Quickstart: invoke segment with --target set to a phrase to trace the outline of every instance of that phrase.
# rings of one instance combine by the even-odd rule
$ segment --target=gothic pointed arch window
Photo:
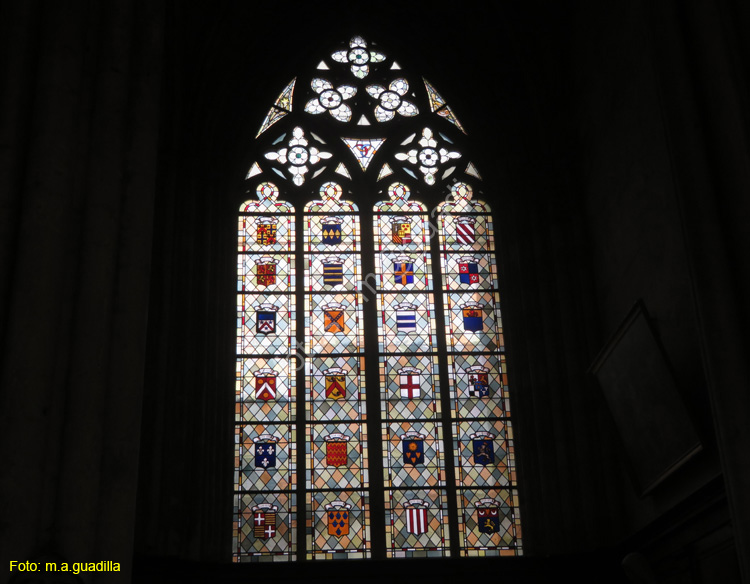
[[[491,210],[482,199],[482,178],[471,158],[471,143],[453,110],[430,82],[412,73],[377,45],[357,35],[314,61],[311,70],[292,79],[281,91],[264,118],[252,149],[257,154],[246,177],[247,198],[239,208],[233,555],[236,562],[321,559],[520,555],[522,544],[514,450]]]

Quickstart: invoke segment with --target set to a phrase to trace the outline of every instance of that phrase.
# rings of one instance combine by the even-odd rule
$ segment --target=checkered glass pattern
[[[448,346],[453,351],[497,351],[502,349],[502,324],[500,316],[499,298],[497,293],[487,292],[474,292],[472,293],[450,293],[444,294],[445,309],[445,325],[449,333]],[[481,304],[482,331],[469,330],[464,313],[464,306],[472,303]]]
[[[236,407],[235,421],[240,422],[258,421],[263,422],[281,422],[292,420],[295,416],[295,379],[293,362],[290,358],[261,357],[257,358],[237,358]],[[275,399],[265,401],[257,398],[256,372],[270,369],[277,373],[276,378],[276,392]]]
[[[444,490],[428,489],[405,489],[403,490],[388,490],[386,498],[386,544],[388,557],[440,557],[449,555],[449,544],[447,502]],[[409,532],[407,522],[407,511],[409,501],[422,500],[428,505],[426,531],[418,534]]]
[[[453,417],[468,418],[488,417],[505,418],[510,416],[510,410],[505,359],[505,355],[493,354],[448,354],[448,363],[449,383],[453,413]],[[476,386],[476,373],[468,370],[472,368],[480,368],[488,370],[486,374],[488,383],[486,396],[480,396]]]
[[[370,557],[369,508],[369,500],[366,491],[338,490],[336,491],[326,491],[308,492],[307,497],[308,518],[307,523],[307,559],[331,559],[364,558]],[[340,536],[329,533],[328,512],[325,507],[339,501],[350,506],[348,513],[348,533]]]
[[[362,305],[361,294],[346,294],[324,295],[313,294],[306,297],[306,307],[305,322],[308,333],[308,350],[311,355],[324,355],[334,353],[360,353],[363,341],[360,325],[362,318]],[[327,309],[323,307],[332,303],[343,305],[341,309]],[[344,311],[342,316],[339,320],[337,315],[330,316],[339,310]],[[331,324],[331,318],[336,318],[337,322],[342,323],[343,329],[336,323]]]
[[[440,399],[437,388],[438,363],[436,355],[381,355],[380,360],[381,414],[384,419],[433,419],[439,416],[441,410]],[[419,374],[407,374],[410,378],[405,378],[404,370],[414,369],[419,370]],[[418,386],[411,391],[412,397],[408,397],[411,384]]]
[[[389,424],[383,424],[383,442],[385,451],[383,458],[383,475],[386,488],[417,487],[436,487],[444,485],[443,458],[442,446],[443,442],[442,425],[431,422],[393,422]],[[422,440],[423,458],[422,462],[415,465],[404,461],[404,440],[401,436],[407,436],[406,443],[412,442],[414,439],[410,432],[424,437]]]
[[[463,224],[458,221],[459,215],[441,215],[439,217],[440,228],[440,245],[441,249],[452,252],[464,251],[471,252],[480,252],[488,250],[494,250],[494,240],[491,216],[487,215],[467,215],[462,217],[472,219],[463,230],[458,226]]]
[[[444,283],[447,290],[473,290],[494,289],[498,288],[497,279],[497,270],[494,255],[475,252],[463,252],[459,253],[445,253],[441,254]],[[469,280],[469,270],[476,271],[475,282],[461,280]]]
[[[237,323],[238,331],[237,354],[290,354],[294,352],[296,342],[295,303],[295,297],[290,295],[272,294],[239,294],[238,299],[238,312]],[[273,331],[263,334],[258,333],[258,324],[259,312],[266,310],[261,304],[271,305],[275,307]]]
[[[272,424],[247,424],[235,427],[235,489],[248,491],[253,490],[289,490],[296,487],[296,432],[294,426]],[[279,441],[273,443],[275,460],[273,464],[264,466],[257,464],[258,445],[254,440],[264,443],[266,439],[261,436],[271,436]]]
[[[375,254],[376,271],[379,276],[377,283],[378,289],[395,292],[406,291],[423,291],[432,289],[432,268],[429,254],[409,252],[392,252],[390,253],[379,253]]]
[[[366,421],[366,410],[364,382],[363,376],[364,358],[360,356],[341,356],[339,357],[320,357],[307,360],[307,418],[312,421],[357,420]],[[328,396],[326,391],[327,377],[333,375],[344,375],[344,397],[338,398]]]
[[[239,221],[238,252],[273,253],[293,253],[295,249],[295,223],[293,215],[279,215],[275,216],[263,215],[240,215]],[[275,232],[272,239],[262,240],[259,236],[259,225],[267,224],[268,219],[272,220],[270,224],[275,225]]]
[[[509,421],[493,420],[478,420],[454,423],[453,427],[454,435],[454,449],[460,464],[457,470],[457,484],[465,487],[482,486],[515,486],[515,459],[512,444],[512,428]],[[475,455],[475,439],[471,435],[482,432],[490,433],[496,436],[492,440],[493,456],[494,460],[485,465]]]
[[[377,305],[379,316],[379,349],[381,353],[428,352],[433,352],[436,345],[435,334],[434,312],[430,299],[431,295],[421,294],[410,295],[404,294],[378,294],[377,299]],[[405,303],[411,304],[416,307],[413,311],[413,320],[409,310],[400,310],[396,305]],[[410,319],[406,326],[398,323],[399,311]]]
[[[244,493],[236,494],[234,500],[234,513],[235,521],[233,542],[234,560],[241,562],[287,561],[294,558],[293,552],[296,546],[297,520],[296,495],[292,493],[264,493]],[[254,530],[254,514],[252,508],[262,504],[269,504],[277,507],[275,514],[275,535],[269,538],[257,537]]]
[[[260,291],[269,292],[294,292],[296,285],[296,280],[292,264],[294,256],[289,254],[238,254],[238,292]]]
[[[360,252],[360,245],[359,220],[358,216],[340,214],[335,217],[341,220],[340,227],[340,243],[331,243],[324,239],[324,225],[332,224],[329,217],[325,215],[307,215],[305,219],[304,244],[306,252],[313,253],[319,253]]]
[[[307,460],[307,489],[315,489],[363,488],[368,486],[366,442],[366,426],[358,423],[338,423],[336,424],[311,424],[307,426],[307,441],[308,445]],[[329,464],[328,453],[328,445],[324,437],[339,433],[349,439],[346,443],[346,464],[341,466],[333,466]]]
[[[304,279],[306,291],[312,292],[335,291],[359,291],[361,287],[361,270],[359,254],[316,254],[306,256]]]
[[[459,525],[459,536],[462,541],[463,555],[474,557],[497,556],[509,556],[518,555],[522,545],[522,536],[520,524],[520,516],[517,491],[513,489],[464,489],[458,497],[458,507],[460,516]],[[494,525],[488,529],[485,522],[484,529],[480,528],[482,522],[478,515],[478,509],[486,504],[488,500],[498,507],[496,532]]]
[[[406,241],[398,242],[393,239],[394,223],[401,223],[398,215],[378,215],[375,220],[375,253],[388,252],[397,252],[410,253],[423,252],[429,249],[429,226],[427,215],[404,215],[404,222],[409,224],[409,235]]]

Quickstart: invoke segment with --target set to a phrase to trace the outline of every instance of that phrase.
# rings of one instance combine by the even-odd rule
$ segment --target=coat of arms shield
[[[268,539],[273,538],[276,534],[276,514],[279,507],[269,504],[261,504],[252,507],[253,517],[253,533],[256,538],[263,539]]]
[[[474,462],[475,465],[487,466],[495,463],[494,444],[495,435],[488,432],[479,432],[471,434],[472,442],[472,450]]]
[[[328,534],[338,538],[349,534],[350,521],[349,523],[351,505],[339,501],[335,501],[325,506],[328,525]]]

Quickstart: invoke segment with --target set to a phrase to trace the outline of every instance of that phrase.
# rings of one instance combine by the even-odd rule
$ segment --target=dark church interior
[[[0,583],[322,582],[335,580],[529,583],[750,584],[750,115],[750,4],[725,0],[416,3],[260,2],[141,0],[49,2],[31,0],[0,5],[0,141],[0,343]],[[278,91],[317,55],[356,33],[373,40],[436,85],[459,117],[484,180],[483,196],[493,208],[515,433],[523,534],[522,557],[365,560],[240,564],[231,562],[237,202],[245,197],[255,135]],[[119,562],[121,571],[70,574],[9,571],[9,561]]]

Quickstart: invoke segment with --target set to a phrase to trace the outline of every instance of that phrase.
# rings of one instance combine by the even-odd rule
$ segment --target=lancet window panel
[[[443,253],[441,257],[444,280],[446,289],[450,291],[459,291],[497,289],[497,273],[494,255],[489,253],[482,253],[474,251],[467,251],[463,253],[459,252],[455,253]]]
[[[512,426],[508,420],[476,420],[459,422],[453,426],[454,436],[454,451],[459,462],[457,481],[465,487],[486,486],[516,486],[516,473]]]
[[[379,349],[381,353],[431,352],[436,350],[434,307],[431,294],[378,294],[377,299],[377,305],[379,316]]]
[[[235,417],[235,494],[233,552],[235,561],[290,561],[296,558],[297,518],[296,495],[297,479],[296,426],[294,422],[296,411],[296,359],[292,356],[296,346],[296,315],[294,291],[296,287],[294,249],[296,236],[293,207],[278,200],[279,190],[272,182],[262,182],[256,189],[257,200],[246,201],[240,208],[238,237],[237,354]]]
[[[366,488],[368,484],[367,459],[367,439],[366,426],[352,421],[326,424],[311,424],[307,426],[308,459],[307,464],[307,489],[317,489]]]
[[[445,327],[449,334],[449,346],[452,351],[500,351],[504,346],[500,313],[499,296],[496,292],[474,292],[472,293],[450,293],[444,294],[445,315]]]
[[[360,227],[356,204],[342,199],[343,190],[339,184],[327,181],[320,189],[320,198],[305,205],[304,234],[305,297],[307,402],[306,451],[306,486],[308,490],[308,559],[368,557],[370,553],[369,526],[369,500],[365,492],[369,488],[366,401],[364,378],[364,359],[363,308]]]

